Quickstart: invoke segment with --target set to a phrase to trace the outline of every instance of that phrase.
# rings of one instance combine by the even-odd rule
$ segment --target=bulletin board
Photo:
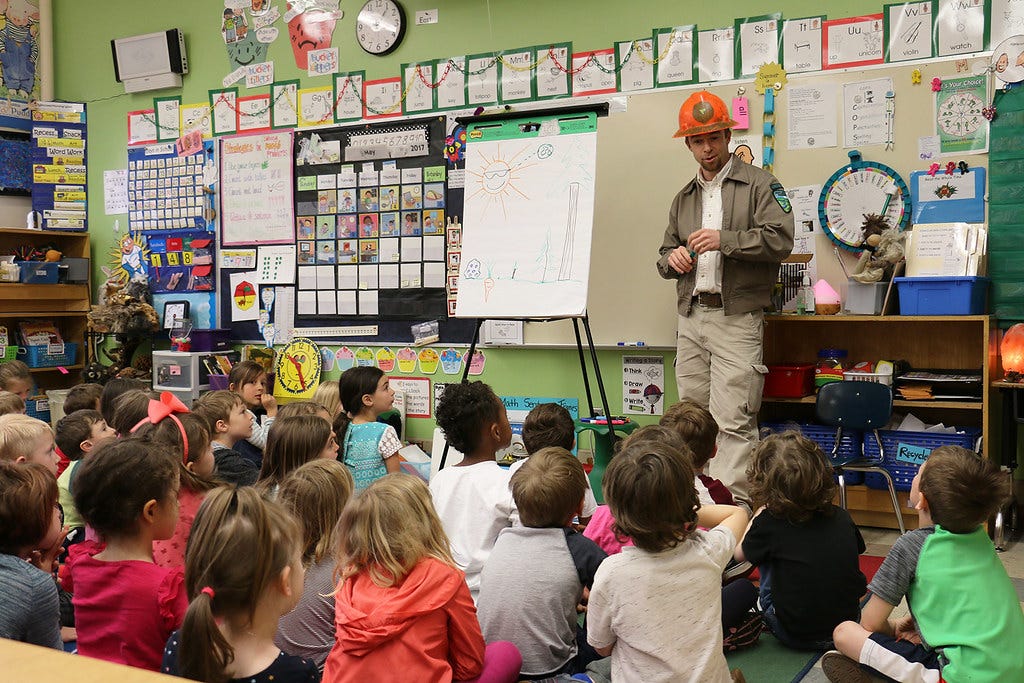
[[[675,347],[677,321],[676,282],[660,278],[655,267],[673,197],[694,175],[698,166],[682,140],[671,138],[677,128],[679,107],[694,88],[628,96],[624,111],[614,110],[599,121],[593,244],[588,295],[588,313],[596,344],[609,346],[642,341],[648,346]],[[927,170],[932,162],[919,159],[918,136],[935,135],[932,79],[970,75],[969,71],[958,74],[955,60],[937,61],[923,64],[850,69],[791,75],[776,99],[775,174],[785,187],[820,184],[849,159],[843,144],[842,121],[838,120],[838,147],[788,150],[789,90],[794,87],[831,83],[842,107],[843,84],[880,78],[892,78],[895,94],[894,149],[886,150],[884,144],[858,147],[865,160],[882,162],[894,168],[908,182],[913,171]],[[759,142],[764,102],[748,81],[706,88],[730,103],[742,85],[749,101],[750,131],[734,131],[734,136],[749,135]],[[525,323],[524,340],[527,345],[576,345],[570,320],[547,323]],[[820,231],[815,238],[819,277],[827,279],[843,295],[846,281],[830,243]],[[987,167],[987,154],[973,154],[936,159],[944,166],[949,161],[966,160],[971,167]],[[921,83],[913,84],[911,74],[916,67],[922,71]],[[976,58],[969,60],[968,69],[988,60]],[[848,268],[853,266],[855,255],[843,255]]]

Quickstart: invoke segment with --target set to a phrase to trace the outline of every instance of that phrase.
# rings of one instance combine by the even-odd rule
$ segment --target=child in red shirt
[[[407,474],[391,474],[375,481],[345,508],[338,526],[340,583],[336,595],[336,643],[326,661],[323,678],[326,683],[389,680],[399,671],[403,680],[445,682],[484,679],[495,682],[516,682],[522,660],[512,643],[494,643],[486,648],[464,573],[456,567],[449,550],[449,544],[425,483]]]
[[[97,532],[102,542],[88,541],[72,546],[68,563],[68,579],[75,609],[79,654],[151,670],[159,670],[163,646],[171,632],[180,625],[187,606],[182,569],[166,569],[153,563],[153,541],[172,537],[178,520],[178,495],[179,477],[177,463],[169,451],[133,437],[104,443],[85,460],[76,473],[74,497],[76,506],[88,525]]]

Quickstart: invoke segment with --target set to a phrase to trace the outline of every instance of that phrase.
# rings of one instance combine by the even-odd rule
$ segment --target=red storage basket
[[[795,363],[786,365],[769,365],[764,385],[763,396],[771,398],[799,398],[814,394],[814,364],[806,363]]]

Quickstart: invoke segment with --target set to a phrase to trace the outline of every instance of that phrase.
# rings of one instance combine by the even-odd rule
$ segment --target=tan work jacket
[[[790,203],[781,184],[769,173],[757,167],[734,160],[722,186],[723,217],[720,249],[723,255],[722,294],[725,315],[731,315],[762,309],[769,305],[773,286],[777,279],[780,262],[792,252],[794,236],[794,220]],[[673,270],[667,263],[669,252],[684,244],[691,233],[701,228],[702,200],[700,187],[695,178],[679,191],[672,203],[657,266],[660,276],[677,281],[678,309],[680,315],[688,316],[694,285],[695,269],[682,275]]]

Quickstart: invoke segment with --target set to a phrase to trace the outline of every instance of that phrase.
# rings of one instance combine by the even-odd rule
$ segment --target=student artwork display
[[[41,228],[45,230],[85,231],[88,227],[86,207],[87,199],[87,154],[86,143],[87,133],[85,104],[49,102],[36,103],[32,115],[32,209]],[[0,29],[0,43],[4,32]],[[0,54],[0,63],[4,63]]]
[[[439,118],[400,125],[333,129],[297,134],[295,160],[296,185],[294,229],[297,241],[297,314],[300,318],[371,317],[406,319],[445,315],[446,253],[446,167],[444,163],[444,120]]]
[[[213,230],[215,214],[215,194],[217,183],[213,141],[205,141],[195,153],[179,156],[173,143],[128,148],[128,173],[129,227],[131,231],[196,229]]]
[[[470,125],[466,155],[465,201],[456,310],[456,317],[499,318],[552,317],[582,315],[586,307],[593,215],[596,156],[596,115],[587,114],[573,117],[541,117],[540,129],[520,128],[525,119]]]

